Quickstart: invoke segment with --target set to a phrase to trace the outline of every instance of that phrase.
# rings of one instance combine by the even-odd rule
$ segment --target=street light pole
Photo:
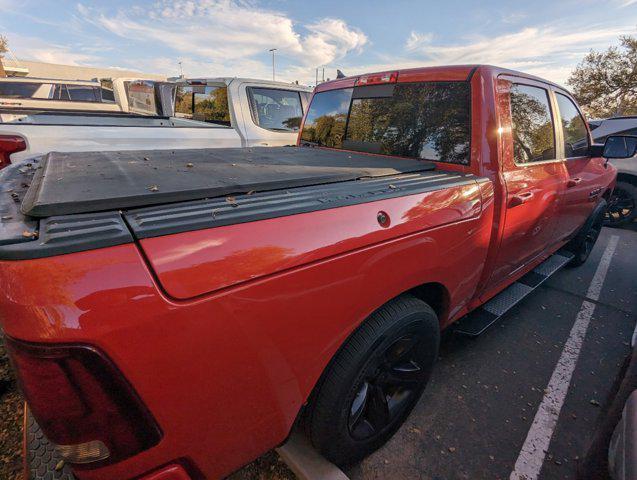
[[[271,52],[272,52],[272,76],[274,82],[275,80],[275,51],[277,51],[277,48],[273,48],[268,50]]]

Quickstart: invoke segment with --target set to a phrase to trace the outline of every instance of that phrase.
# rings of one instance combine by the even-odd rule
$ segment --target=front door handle
[[[512,208],[523,204],[527,202],[533,198],[533,193],[531,192],[527,192],[518,194],[512,196],[509,202],[509,208]]]
[[[574,178],[569,178],[569,179],[566,184],[567,188],[572,188],[580,184],[582,180],[581,178],[576,177]]]

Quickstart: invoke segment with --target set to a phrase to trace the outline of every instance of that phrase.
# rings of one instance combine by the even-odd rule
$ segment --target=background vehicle
[[[607,226],[620,226],[628,224],[637,218],[637,157],[615,161],[611,160],[618,170],[617,183],[609,204],[609,209],[606,219]],[[595,121],[591,126],[594,142],[603,143],[609,135],[628,135],[637,136],[637,116],[624,116]]]
[[[185,80],[177,83],[174,112],[176,116],[200,121],[232,125],[240,132],[243,146],[278,146],[296,144],[299,128],[311,94],[311,88],[294,84],[242,78],[206,78]]]
[[[0,77],[0,108],[25,109],[41,109],[50,110],[54,109],[111,112],[118,112],[122,110],[114,99],[110,100],[103,96],[104,90],[100,82],[96,81],[48,79],[28,77]]]
[[[11,194],[0,198],[0,319],[22,388],[34,417],[49,439],[59,445],[79,478],[219,478],[284,441],[298,421],[315,447],[335,463],[354,462],[382,444],[400,427],[423,391],[437,355],[440,331],[453,323],[476,335],[503,314],[492,308],[500,293],[519,301],[564,263],[583,264],[597,239],[616,172],[590,140],[590,132],[572,97],[561,87],[524,74],[488,66],[457,66],[406,70],[345,78],[319,85],[304,120],[298,148],[51,154],[30,166],[5,168],[0,179]],[[617,158],[635,153],[624,147],[608,138]]]
[[[116,79],[113,83],[116,98],[126,113],[79,114],[75,112],[32,111],[0,109],[0,167],[51,151],[93,151],[207,148],[292,145],[296,143],[300,121],[311,89],[294,84],[247,79],[228,78],[224,79],[185,80],[177,84],[130,79]]]

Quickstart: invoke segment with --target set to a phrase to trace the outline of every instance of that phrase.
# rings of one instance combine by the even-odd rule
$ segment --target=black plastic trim
[[[470,71],[467,77],[466,81],[469,82],[471,81],[474,74],[478,68],[478,66],[474,66]]]
[[[393,96],[396,83],[390,84],[372,85],[356,86],[354,87],[351,99],[384,98],[388,98]]]
[[[366,179],[312,187],[302,187],[270,192],[238,195],[234,197],[200,200],[136,209],[124,213],[125,219],[137,239],[141,239],[196,230],[268,219],[382,200],[476,183],[479,178],[469,174],[434,172],[394,175],[380,178]]]
[[[40,220],[36,236],[17,243],[0,245],[0,260],[20,260],[40,258],[95,249],[119,245],[133,242],[133,238],[119,212],[103,212],[99,213],[82,214],[63,216],[55,216]]]

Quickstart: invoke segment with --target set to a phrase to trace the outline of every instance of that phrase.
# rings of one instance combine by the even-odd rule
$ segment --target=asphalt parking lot
[[[582,267],[559,271],[541,287],[506,314],[500,322],[475,340],[447,332],[442,343],[440,359],[430,384],[418,405],[405,424],[389,443],[361,463],[345,470],[350,479],[508,479],[512,473],[562,352],[584,302],[595,305],[561,411],[551,406],[557,422],[539,471],[540,479],[573,479],[596,425],[610,401],[624,362],[630,351],[630,342],[637,317],[637,231],[604,229],[589,261]],[[609,242],[616,244],[597,300],[587,297],[592,280]]]
[[[622,366],[630,351],[630,342],[637,318],[637,225],[631,229],[604,229],[589,261],[582,267],[560,271],[504,316],[497,324],[474,340],[447,331],[443,337],[439,362],[427,390],[411,416],[389,443],[359,464],[344,469],[350,479],[509,479],[515,467],[537,413],[548,391],[549,384],[584,303],[595,305],[562,406],[550,406],[557,420],[546,452],[541,452],[539,479],[573,479],[597,424],[611,400],[622,371]],[[232,480],[268,479],[274,480],[293,479],[293,475],[275,454],[270,453],[231,476]],[[591,285],[604,255],[608,269],[599,288],[599,299],[590,298]],[[570,379],[561,378],[562,386]]]

